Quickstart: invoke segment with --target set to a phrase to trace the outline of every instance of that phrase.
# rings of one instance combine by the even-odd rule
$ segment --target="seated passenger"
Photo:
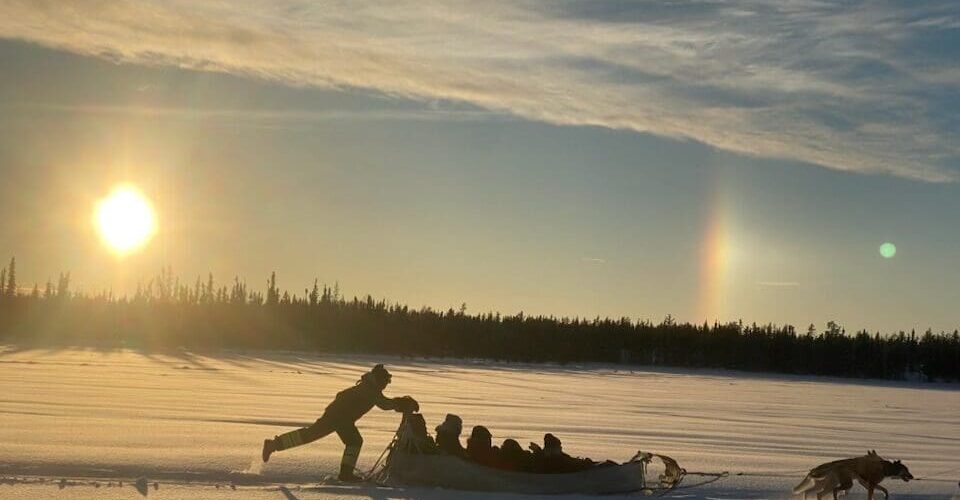
[[[410,432],[407,438],[400,445],[407,447],[409,451],[420,453],[432,454],[437,452],[437,447],[432,437],[428,434],[425,420],[422,414],[416,413],[406,413],[403,418],[406,425]]]
[[[533,451],[533,471],[540,473],[564,473],[575,472],[589,469],[597,465],[593,461],[587,458],[578,458],[572,457],[563,452],[561,441],[554,435],[548,433],[544,435],[544,446],[541,448],[533,442],[530,447]]]
[[[462,430],[462,421],[459,416],[452,414],[447,414],[444,421],[436,427],[436,442],[439,452],[463,458],[467,458],[467,453],[460,442],[460,437]]]
[[[500,449],[500,467],[505,470],[524,472],[528,472],[532,471],[533,461],[533,455],[529,452],[523,450],[518,442],[513,439],[505,439]]]
[[[499,460],[499,448],[492,446],[492,435],[486,427],[478,425],[473,428],[471,435],[467,440],[467,447],[466,449],[468,458],[476,463],[490,467],[497,467]]]

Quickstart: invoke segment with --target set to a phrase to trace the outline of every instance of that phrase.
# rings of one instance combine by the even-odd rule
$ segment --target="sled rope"
[[[742,472],[738,472],[734,475],[738,476],[761,477],[768,477],[791,478],[801,475],[806,475],[809,471],[809,469],[803,469],[788,471],[776,471]]]
[[[957,483],[959,486],[960,484],[956,479],[950,478],[926,477],[916,477],[910,481],[921,481],[940,482]]]
[[[378,469],[388,454],[394,447],[398,441],[402,426],[402,424],[397,430],[389,443],[381,453],[378,458],[368,472],[362,473],[365,480],[378,479],[373,476],[378,475]]]
[[[712,483],[729,476],[729,471],[723,471],[721,472],[686,472],[681,480],[688,476],[696,476],[707,477],[708,479],[697,483],[680,486],[679,482],[672,489],[687,489],[701,486]]]
[[[759,477],[792,478],[804,475],[809,472],[808,468],[794,471],[770,471],[748,472],[741,471],[734,474],[736,476]],[[927,481],[950,482],[956,481],[952,478],[934,477],[946,473],[958,472],[960,469],[952,468],[936,471],[929,476],[915,477],[913,481]]]
[[[645,480],[647,466],[654,457],[661,459],[666,469],[660,477],[660,486],[656,488],[644,487],[642,491],[653,493],[658,497],[664,496],[673,490],[694,488],[715,482],[730,475],[728,471],[712,472],[688,471],[680,466],[673,458],[663,455],[638,451],[628,462],[639,462],[641,466],[641,472]],[[688,476],[698,476],[708,478],[700,482],[692,484],[680,485]]]
[[[939,478],[933,476],[938,476],[942,474],[949,473],[954,474],[960,472],[960,468],[948,467],[948,468],[939,470],[932,473],[928,476],[920,477],[916,477],[913,479],[919,481],[923,480],[928,481],[953,482],[957,480],[953,478]]]
[[[920,481],[943,482],[947,482],[960,484],[955,478],[930,477],[916,477],[910,481]]]

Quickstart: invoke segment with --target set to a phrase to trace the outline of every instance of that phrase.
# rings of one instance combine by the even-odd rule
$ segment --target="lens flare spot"
[[[896,255],[897,249],[894,243],[886,242],[881,244],[879,248],[879,252],[882,257],[886,259],[892,258]]]
[[[156,218],[149,202],[138,190],[130,186],[119,186],[97,204],[95,215],[95,224],[102,240],[111,250],[120,255],[125,255],[142,247],[150,240],[156,231]]]

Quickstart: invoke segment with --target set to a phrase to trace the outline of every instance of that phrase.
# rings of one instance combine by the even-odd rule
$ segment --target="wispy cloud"
[[[796,160],[842,170],[888,174],[935,182],[957,180],[960,145],[954,135],[960,77],[954,65],[960,48],[950,46],[943,32],[956,31],[959,19],[951,1],[915,4],[873,2],[832,4],[815,0],[635,3],[580,1],[518,3],[402,1],[372,3],[293,0],[236,0],[229,2],[98,0],[0,0],[0,35],[123,62],[227,72],[294,85],[366,89],[428,101],[436,99],[462,101],[484,109],[557,124],[594,125],[693,140],[738,153]]]
[[[233,123],[237,120],[265,124],[275,123],[279,124],[304,123],[331,121],[357,121],[364,120],[387,121],[457,121],[461,122],[474,121],[511,120],[509,115],[479,110],[451,110],[439,108],[423,109],[386,109],[358,110],[342,109],[314,110],[187,107],[127,105],[67,105],[33,102],[19,102],[15,103],[0,103],[0,109],[9,111],[46,112],[91,115],[115,115],[159,118],[221,120]]]
[[[800,286],[800,282],[786,281],[763,281],[756,284],[761,287],[774,288],[796,288]]]
[[[597,264],[604,264],[608,261],[602,258],[592,257],[582,257],[581,260],[583,262]]]

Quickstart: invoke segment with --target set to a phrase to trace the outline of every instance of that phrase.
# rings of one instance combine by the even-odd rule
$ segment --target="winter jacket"
[[[447,454],[463,458],[466,458],[467,454],[466,451],[461,444],[458,436],[453,434],[441,432],[439,428],[436,437],[436,444],[440,451]]]
[[[328,418],[337,423],[354,423],[375,406],[384,410],[397,409],[397,400],[385,397],[372,381],[363,378],[357,385],[339,392],[333,401],[327,407],[322,418]]]

